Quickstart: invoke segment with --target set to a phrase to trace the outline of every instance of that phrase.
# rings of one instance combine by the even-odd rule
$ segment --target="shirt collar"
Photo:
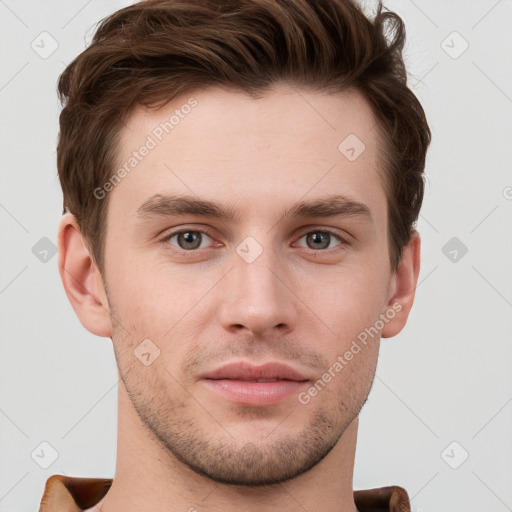
[[[112,483],[112,479],[70,477],[62,475],[53,475],[47,480],[40,507],[39,512],[81,512],[96,505],[107,493]],[[354,501],[359,512],[411,512],[408,494],[401,486],[389,486],[378,488],[354,491]]]

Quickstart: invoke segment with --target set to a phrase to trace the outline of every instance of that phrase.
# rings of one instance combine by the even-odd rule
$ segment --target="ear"
[[[69,213],[63,216],[59,225],[58,236],[59,272],[68,298],[82,325],[93,334],[104,337],[111,337],[112,329],[109,306],[102,277],[97,267],[83,241],[81,231],[75,216]]]
[[[383,312],[389,320],[382,330],[382,337],[387,338],[395,336],[402,330],[405,325],[414,301],[415,293],[420,267],[420,237],[417,231],[413,230],[409,241],[403,250],[401,259],[397,269],[392,276],[390,284],[390,289],[386,306],[386,310]]]

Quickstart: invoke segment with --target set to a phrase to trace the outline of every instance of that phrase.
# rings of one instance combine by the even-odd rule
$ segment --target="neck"
[[[91,510],[105,512],[138,512],[145,509],[154,512],[173,512],[177,511],[198,512],[231,512],[243,510],[247,512],[268,512],[278,510],[282,512],[295,512],[299,510],[321,510],[327,512],[357,512],[354,502],[352,483],[358,423],[357,416],[352,422],[334,447],[324,459],[307,472],[281,483],[257,487],[221,484],[199,474],[175,458],[143,424],[133,408],[124,387],[120,382],[119,396],[118,440],[116,470],[112,485],[104,499]]]

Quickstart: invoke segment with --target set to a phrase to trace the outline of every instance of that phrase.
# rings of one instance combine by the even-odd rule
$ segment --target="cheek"
[[[170,265],[159,264],[155,265],[148,264],[143,271],[134,271],[133,267],[128,271],[128,266],[119,265],[116,269],[117,274],[116,287],[111,290],[111,299],[115,309],[115,314],[123,327],[117,329],[115,340],[125,365],[134,364],[139,367],[138,362],[132,356],[143,340],[151,339],[150,349],[158,353],[153,369],[161,368],[158,374],[152,373],[153,378],[172,387],[174,393],[180,390],[174,389],[175,381],[168,375],[180,376],[180,365],[190,344],[205,337],[205,326],[215,313],[215,307],[209,302],[207,293],[215,282],[214,276],[209,277],[202,272],[186,273],[181,269],[171,269]]]
[[[374,324],[386,299],[388,282],[382,272],[378,272],[369,268],[342,269],[323,280],[324,284],[320,287],[313,287],[309,293],[304,295],[306,304],[321,318],[334,334],[339,342],[343,343],[349,341],[366,328]]]
[[[154,262],[146,258],[126,257],[117,261],[115,266],[111,266],[109,274],[108,287],[109,293],[120,315],[129,321],[135,321],[138,331],[147,331],[159,336],[163,336],[180,319],[197,304],[211,285],[203,272],[186,273],[182,268],[170,265],[167,261]]]

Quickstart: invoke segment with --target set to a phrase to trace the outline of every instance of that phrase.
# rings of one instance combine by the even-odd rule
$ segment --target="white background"
[[[405,55],[412,87],[425,108],[434,136],[427,163],[427,191],[418,227],[422,238],[422,267],[415,306],[406,329],[396,338],[383,341],[375,384],[361,416],[354,480],[355,489],[397,484],[408,489],[414,512],[504,512],[512,509],[512,120],[512,44],[511,37],[512,2],[508,0],[455,1],[391,0],[386,5],[404,18],[408,37]],[[58,275],[56,255],[43,262],[31,250],[45,236],[55,244],[62,199],[55,165],[59,107],[56,92],[58,74],[89,42],[95,22],[129,2],[90,0],[0,0],[0,77],[1,161],[0,214],[2,241],[0,276],[1,353],[0,362],[0,512],[37,511],[46,479],[55,472],[74,476],[113,477],[115,467],[116,441],[117,372],[110,340],[93,336],[81,326],[67,300]],[[58,458],[45,470],[30,457],[43,441],[48,443],[58,452]],[[55,52],[44,59],[30,47],[45,30],[59,44]],[[469,249],[454,262],[443,253],[443,247],[454,236]],[[470,456],[457,470],[451,467],[460,464],[466,451]],[[465,42],[470,46],[458,58]]]

